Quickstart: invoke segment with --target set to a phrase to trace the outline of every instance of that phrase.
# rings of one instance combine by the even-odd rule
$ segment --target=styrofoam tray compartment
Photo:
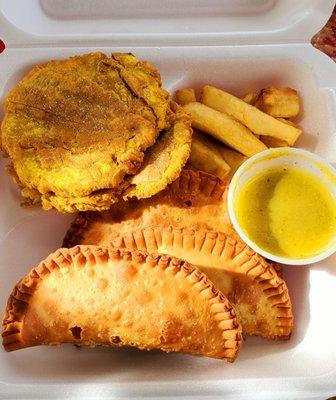
[[[336,323],[334,308],[336,301],[336,255],[312,267],[287,267],[284,274],[292,297],[295,319],[295,328],[291,339],[282,343],[248,337],[236,361],[232,366],[221,361],[178,354],[165,355],[158,352],[141,352],[136,350],[88,349],[78,349],[70,345],[58,347],[37,347],[10,353],[0,350],[0,398],[64,398],[68,397],[97,398],[181,397],[186,396],[235,399],[325,399],[336,392],[336,342],[334,338]],[[163,78],[164,86],[172,92],[177,88],[192,86],[199,89],[205,84],[212,84],[238,95],[270,85],[294,87],[299,91],[303,102],[299,122],[305,132],[299,140],[298,146],[314,152],[332,163],[336,163],[336,66],[331,60],[308,44],[283,45],[188,47],[179,46],[163,47],[72,47],[8,48],[0,57],[0,98],[18,82],[32,66],[44,61],[99,50],[108,54],[114,51],[133,51],[137,57],[148,60],[158,68]],[[59,246],[73,216],[20,207],[20,196],[16,187],[5,173],[3,167],[9,160],[2,160],[0,168],[0,310],[4,310],[6,299],[17,280],[28,272],[30,268]]]

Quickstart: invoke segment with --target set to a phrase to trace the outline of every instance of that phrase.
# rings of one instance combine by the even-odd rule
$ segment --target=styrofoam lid
[[[157,45],[224,44],[300,43],[309,42],[311,38],[325,23],[329,17],[335,4],[335,0],[173,0],[166,1],[156,0],[5,0],[0,0],[1,17],[0,22],[0,38],[4,40],[9,47],[33,46],[46,44],[50,45],[71,44],[101,44],[143,46]]]

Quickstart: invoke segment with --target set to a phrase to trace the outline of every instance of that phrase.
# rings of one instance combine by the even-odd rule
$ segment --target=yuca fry
[[[269,136],[261,136],[260,139],[266,146],[270,148],[285,147],[289,147],[289,144],[284,140],[277,138]],[[297,125],[293,122],[287,119],[283,118],[276,118],[280,121],[287,124],[292,126],[297,127]]]
[[[263,136],[262,135],[261,140],[266,146],[270,148],[287,147],[290,145],[285,141],[281,139],[273,137],[267,136]]]
[[[255,102],[254,106],[258,108],[262,111],[274,117],[283,118],[287,118],[294,117],[298,115],[300,111],[300,104],[299,97],[297,91],[291,88],[285,88],[269,87],[261,90]]]
[[[248,93],[241,99],[245,102],[249,104],[254,105],[258,97],[258,94],[253,92],[249,93]]]
[[[177,103],[183,106],[184,105],[192,102],[196,102],[196,97],[195,90],[191,88],[187,88],[178,90],[175,93]]]
[[[253,92],[249,93],[248,93],[241,99],[245,102],[254,106],[256,101],[258,97],[258,94]],[[259,140],[260,136],[260,135],[255,134],[255,135]]]
[[[202,99],[202,103],[218,111],[227,113],[232,117],[239,121],[257,135],[262,135],[276,137],[286,141],[289,145],[293,145],[301,133],[301,130],[297,128],[284,123],[252,106],[246,103],[242,100],[228,93],[211,86],[206,86],[203,88]]]
[[[205,132],[236,150],[249,157],[268,148],[255,137],[251,131],[239,122],[235,120],[225,113],[217,111],[203,104],[196,102],[185,104],[184,109],[191,115],[193,128],[195,128]]]
[[[290,120],[285,118],[282,118],[278,117],[280,118],[276,118],[280,121],[287,124],[292,126],[294,127],[298,127],[294,122]]]
[[[194,130],[191,146],[191,153],[188,161],[194,168],[211,174],[215,175],[224,180],[229,173],[231,169],[229,165],[225,161],[222,156],[217,146],[205,137],[205,135]]]
[[[217,148],[223,158],[230,167],[231,168],[230,172],[226,177],[229,181],[240,166],[246,159],[247,161],[247,157],[246,157],[240,153],[233,150],[224,145],[220,144],[218,144]]]

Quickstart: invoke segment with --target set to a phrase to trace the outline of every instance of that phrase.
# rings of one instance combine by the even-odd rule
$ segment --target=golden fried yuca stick
[[[261,136],[260,139],[266,146],[270,148],[281,147],[288,147],[289,145],[286,141],[278,138],[267,136]],[[297,125],[293,122],[287,119],[283,118],[276,118],[280,121],[289,125],[296,127]]]
[[[262,136],[260,140],[268,147],[271,148],[283,147],[287,147],[289,146],[287,142],[281,139],[273,137],[267,136]]]
[[[258,94],[257,93],[251,92],[252,93],[248,93],[241,99],[245,102],[249,104],[254,105],[256,100],[257,100],[258,96]]]
[[[222,142],[249,157],[267,148],[262,142],[255,137],[251,131],[239,122],[235,120],[225,113],[222,113],[198,102],[194,102],[185,105],[184,108],[191,115],[193,127],[207,133]]]
[[[288,119],[279,117],[277,119],[282,122],[297,128],[299,127],[292,121]]]
[[[194,131],[191,146],[191,153],[188,161],[195,169],[199,170],[215,175],[224,180],[229,173],[231,168],[225,161],[222,156],[217,146],[209,140],[201,133]]]
[[[191,88],[184,88],[186,89],[177,90],[175,93],[177,103],[178,103],[183,106],[184,105],[192,102],[196,102],[196,97],[195,90]]]
[[[271,113],[266,111],[267,110],[262,110],[260,100],[258,100],[258,94],[253,92],[250,92],[245,95],[242,99],[243,101],[256,107],[260,109],[270,115],[272,115]],[[293,122],[285,118],[288,118],[286,117],[277,117],[278,120],[282,122],[286,123],[292,126],[297,127],[297,125]],[[285,143],[285,141],[281,141],[281,139],[279,139],[278,143]],[[266,141],[261,140],[266,144],[267,139]],[[276,141],[271,142],[276,144]],[[260,134],[256,136],[259,138]],[[269,137],[265,136],[263,137],[267,138]],[[288,143],[285,145],[288,146]],[[283,114],[285,114],[284,111]],[[275,88],[278,89],[280,88]]]
[[[218,150],[231,169],[229,174],[226,176],[226,180],[230,180],[234,174],[240,166],[246,159],[247,161],[247,157],[236,151],[231,149],[224,145],[218,144]]]
[[[256,101],[254,105],[261,110],[270,115],[274,117],[285,118],[295,117],[299,114],[300,110],[300,104],[299,97],[297,91],[291,88],[285,88],[269,87],[261,90]]]
[[[253,92],[249,93],[248,93],[241,99],[245,102],[254,106],[256,101],[258,97],[258,94]],[[259,140],[260,136],[261,135],[255,135]]]
[[[242,100],[228,93],[211,86],[206,86],[203,88],[202,99],[202,103],[221,112],[225,112],[243,124],[256,134],[275,137],[282,139],[289,143],[289,145],[293,145],[301,133],[301,130],[284,123],[252,106],[246,103]]]

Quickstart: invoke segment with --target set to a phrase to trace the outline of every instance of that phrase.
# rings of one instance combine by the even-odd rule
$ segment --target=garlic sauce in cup
[[[308,264],[320,261],[336,251],[336,171],[319,157],[307,151],[291,148],[278,148],[264,151],[247,160],[236,172],[229,187],[228,198],[229,215],[234,227],[243,240],[258,253],[274,261],[295,265]]]

